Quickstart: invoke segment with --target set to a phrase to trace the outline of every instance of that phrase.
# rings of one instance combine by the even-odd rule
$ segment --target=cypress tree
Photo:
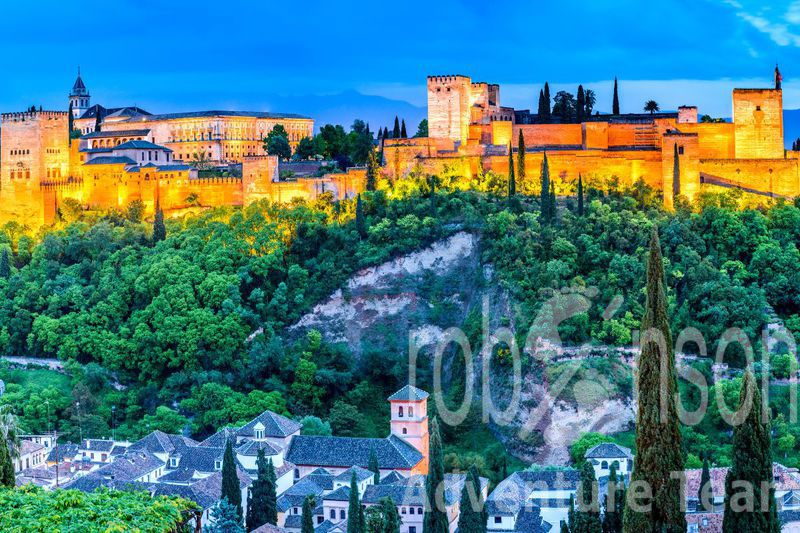
[[[676,142],[674,144],[673,171],[673,181],[672,185],[673,201],[677,198],[680,193],[680,169],[679,150]]]
[[[303,500],[301,520],[301,533],[314,533],[313,515],[315,504],[315,500],[313,496],[309,495]]]
[[[579,85],[577,93],[576,110],[576,121],[579,125],[584,121],[585,106],[586,104],[585,93],[582,85]]]
[[[612,113],[614,115],[620,115],[620,110],[618,92],[618,84],[617,77],[615,77],[614,84],[613,92]]]
[[[366,237],[367,233],[366,222],[362,204],[361,195],[359,194],[356,201],[356,229],[359,235],[362,239]]]
[[[578,216],[583,217],[584,215],[584,193],[583,188],[582,177],[579,173],[579,178],[577,188],[577,208]]]
[[[4,487],[13,488],[15,485],[15,471],[8,443],[6,439],[0,437],[0,487]]]
[[[358,488],[355,470],[353,470],[351,477],[350,491],[349,496],[349,503],[347,519],[347,529],[348,533],[364,533],[361,527],[363,519],[361,505],[360,505]]]
[[[602,529],[599,510],[599,502],[597,498],[599,490],[595,476],[594,469],[588,461],[584,461],[580,471],[580,485],[578,503],[574,518],[575,528],[570,528],[572,533],[600,533]]]
[[[526,172],[525,163],[525,156],[526,148],[522,130],[520,129],[518,137],[517,171],[516,177],[525,193]]]
[[[545,122],[548,123],[551,121],[551,98],[549,86],[548,82],[545,82],[544,89],[544,104],[545,104],[543,109],[545,114],[546,119]]]
[[[650,504],[650,512],[638,512],[626,503],[623,522],[623,531],[627,533],[641,533],[645,531],[657,531],[663,533],[685,532],[687,527],[682,507],[680,479],[671,478],[671,473],[683,473],[682,440],[674,398],[677,392],[677,382],[672,339],[668,321],[662,257],[657,228],[652,231],[647,269],[645,313],[641,324],[642,342],[638,365],[638,377],[637,382],[638,404],[636,428],[636,446],[637,452],[631,482],[643,482],[649,484],[651,497],[648,501],[643,498],[637,503]],[[666,375],[662,375],[662,357],[666,358]],[[663,345],[667,353],[660,353],[658,341]]]
[[[487,528],[487,522],[488,516],[484,504],[482,496],[479,475],[475,466],[473,464],[470,468],[465,482],[461,492],[460,507],[459,505],[460,513],[458,523],[458,531],[465,533],[485,533]]]
[[[444,465],[442,443],[438,419],[434,417],[431,424],[429,451],[429,468],[426,480],[426,487],[427,503],[424,514],[423,533],[449,533],[449,521],[445,509],[440,507],[437,501],[437,493],[444,482]]]
[[[622,519],[625,501],[625,492],[624,483],[621,483],[617,476],[616,465],[612,464],[610,471],[604,507],[604,513],[602,525],[602,529],[603,533],[621,533],[622,529]]]
[[[377,188],[378,175],[380,166],[374,149],[370,148],[367,160],[366,178],[365,185],[366,190],[371,191],[375,191]]]
[[[698,500],[697,511],[705,511],[709,512],[713,510],[713,505],[712,501],[713,495],[710,477],[710,471],[708,457],[706,456],[703,461],[700,484],[698,495]]]
[[[511,198],[515,196],[516,192],[516,183],[514,166],[513,151],[512,146],[509,142],[509,159],[508,163],[509,167],[508,178],[508,197]]]
[[[541,167],[540,186],[540,220],[542,224],[550,224],[550,214],[551,210],[549,204],[551,200],[550,193],[550,186],[549,165],[546,153],[545,151]]]
[[[103,116],[102,118],[102,113],[100,105],[96,106],[96,111],[95,130],[93,130],[97,132],[101,131],[101,127]]]
[[[368,469],[374,473],[373,482],[377,486],[380,482],[380,472],[378,460],[376,452],[374,447],[371,447],[370,452],[368,463]]]
[[[762,402],[761,392],[752,373],[747,370],[742,381],[739,400],[740,411],[744,405],[746,415],[745,419],[733,428],[733,452],[732,464],[725,479],[725,504],[723,524],[723,531],[727,533],[779,533],[781,526],[778,519],[774,492],[770,427],[768,412]],[[737,485],[742,483],[747,483],[746,488]],[[752,402],[747,406],[748,396]],[[769,492],[764,494],[764,488]],[[762,508],[766,503],[767,509]]]
[[[557,209],[556,194],[554,185],[554,181],[550,180],[550,191],[548,205],[549,209],[549,213],[548,217],[551,224],[557,222]]]
[[[401,129],[400,138],[407,138],[407,134],[406,127],[404,120],[404,118],[401,123]]]
[[[166,229],[164,219],[163,211],[161,209],[158,200],[156,204],[156,209],[154,218],[153,229],[153,235],[152,239],[154,244],[158,242],[163,241],[166,237]]]
[[[267,523],[277,525],[276,482],[276,476],[272,460],[267,460],[264,452],[261,448],[258,452],[256,463],[257,467],[257,475],[248,494],[247,518],[246,522],[247,530],[251,531]]]
[[[384,522],[382,533],[399,533],[400,529],[401,520],[397,510],[397,508],[391,497],[387,497],[380,500],[380,504]]]
[[[562,520],[560,523],[560,533],[570,533],[569,527],[568,526],[566,522]]]
[[[540,90],[538,104],[537,116],[540,123],[544,123],[546,118],[546,114],[547,114],[545,109],[547,104],[546,104],[543,90],[541,88]]]
[[[4,278],[6,279],[10,277],[10,264],[9,253],[7,248],[3,248],[2,252],[0,252],[0,277]]]
[[[576,513],[574,495],[570,493],[569,506],[568,508],[567,523],[568,528],[570,531],[574,531],[576,527]]]
[[[392,138],[400,138],[401,134],[401,131],[398,117],[396,115],[394,122],[394,126],[393,131]]]
[[[266,485],[265,508],[265,523],[277,525],[278,516],[277,503],[277,478],[276,473],[272,459],[271,458],[267,460],[266,467]]]
[[[242,496],[234,457],[231,443],[229,440],[226,445],[223,457],[222,472],[222,485],[221,498],[225,498],[230,504],[236,508],[240,523],[243,517],[242,506]]]
[[[68,131],[69,135],[71,135],[74,128],[73,106],[71,101],[70,101],[68,109]]]

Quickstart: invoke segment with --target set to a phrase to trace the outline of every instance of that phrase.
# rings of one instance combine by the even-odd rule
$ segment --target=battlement
[[[58,118],[67,118],[69,112],[65,111],[44,111],[29,111],[4,113],[0,114],[0,119],[4,122],[17,122],[42,118],[47,118],[51,119]]]
[[[450,83],[458,81],[469,81],[470,77],[459,74],[454,74],[452,75],[436,75],[427,77],[428,83]]]

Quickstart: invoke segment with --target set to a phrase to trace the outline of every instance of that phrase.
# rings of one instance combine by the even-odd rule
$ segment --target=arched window
[[[402,434],[405,435],[407,434],[407,428],[403,427],[402,430]]]
[[[606,461],[602,461],[601,466],[602,469],[608,469],[608,462]]]
[[[414,407],[410,406],[408,408],[408,417],[413,417],[413,408]]]
[[[403,417],[404,415],[404,411],[403,406],[400,406],[398,410],[398,415],[399,417]]]
[[[343,520],[346,518],[346,514],[344,509],[340,510],[340,519]]]

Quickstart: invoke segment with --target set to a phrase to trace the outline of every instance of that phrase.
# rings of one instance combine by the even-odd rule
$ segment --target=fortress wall
[[[680,131],[686,133],[697,133],[699,142],[699,152],[701,158],[716,159],[728,159],[734,157],[735,147],[735,125],[732,123],[684,123],[679,126]]]
[[[519,131],[523,131],[526,147],[559,146],[577,146],[582,145],[582,128],[580,124],[538,124],[526,125],[518,124],[513,126],[513,137],[515,145],[519,135]]]
[[[763,192],[773,192],[778,195],[789,196],[795,196],[800,195],[800,162],[796,159],[761,159],[743,160],[739,159],[713,160],[704,159],[699,161],[699,172],[707,178],[724,180],[732,185]]]
[[[427,83],[429,135],[435,138],[442,138],[459,141],[463,144],[467,143],[468,132],[471,115],[471,79],[465,76],[453,75],[446,76],[428,76]]]
[[[733,89],[733,116],[735,127],[735,157],[739,159],[774,159],[783,157],[783,124],[782,91],[774,89]]]
[[[688,197],[691,201],[700,189],[699,166],[699,156],[700,152],[698,135],[690,133],[674,133],[663,136],[663,148],[661,152],[662,174],[662,183],[660,187],[663,191],[664,203],[667,208],[673,208],[674,202],[675,147],[678,148],[679,194]]]

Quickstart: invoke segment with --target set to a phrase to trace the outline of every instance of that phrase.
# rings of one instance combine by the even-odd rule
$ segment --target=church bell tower
[[[429,432],[427,412],[427,405],[428,393],[410,385],[406,386],[388,398],[391,408],[391,434],[404,440],[420,452],[423,458],[414,470],[414,474],[427,474],[429,457]]]
[[[78,75],[69,96],[69,103],[71,103],[73,119],[79,118],[87,111],[90,106],[90,95],[81,77],[80,70],[78,68]]]

